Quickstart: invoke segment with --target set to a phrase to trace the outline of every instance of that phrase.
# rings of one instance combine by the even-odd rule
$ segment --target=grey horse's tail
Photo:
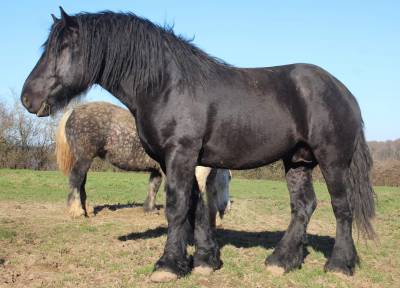
[[[366,238],[373,239],[376,235],[370,220],[375,216],[375,193],[374,193],[370,178],[370,174],[373,163],[364,135],[362,128],[356,139],[354,153],[350,165],[350,175],[351,191],[349,197],[353,215],[353,218],[358,229]]]
[[[65,130],[65,126],[68,119],[71,114],[72,110],[68,110],[62,117],[57,128],[55,138],[56,145],[55,152],[58,166],[61,171],[67,176],[70,172],[74,163],[75,159],[67,140],[67,136]]]

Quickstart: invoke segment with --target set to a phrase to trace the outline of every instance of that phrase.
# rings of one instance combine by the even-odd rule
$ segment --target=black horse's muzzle
[[[46,100],[42,101],[34,98],[35,97],[28,97],[29,93],[25,92],[23,92],[21,96],[21,101],[23,105],[30,113],[35,114],[39,117],[42,117],[49,116],[51,111],[51,107],[47,102]]]

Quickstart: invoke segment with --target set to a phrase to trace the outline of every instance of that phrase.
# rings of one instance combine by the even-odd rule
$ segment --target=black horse
[[[372,162],[364,136],[362,116],[356,100],[346,87],[329,73],[314,65],[297,64],[265,68],[236,68],[208,55],[169,29],[160,27],[133,14],[105,12],[94,14],[85,13],[69,16],[61,9],[61,19],[55,18],[41,58],[25,82],[21,97],[23,105],[38,116],[48,116],[94,84],[99,84],[124,103],[135,116],[140,139],[147,153],[160,164],[167,176],[167,193],[166,214],[168,222],[168,235],[164,253],[156,264],[152,277],[153,281],[167,281],[190,272],[193,262],[194,272],[217,269],[221,266],[219,249],[203,208],[207,209],[199,195],[194,175],[196,164],[216,168],[245,169],[259,167],[280,159],[284,162],[291,204],[292,216],[288,229],[274,251],[266,260],[267,265],[280,267],[286,271],[301,267],[303,259],[303,245],[307,225],[316,206],[316,199],[312,184],[311,172],[318,163],[326,181],[337,223],[336,241],[332,253],[325,266],[325,270],[353,274],[358,258],[352,236],[353,219],[362,232],[371,237],[375,234],[370,221],[374,214],[374,195],[369,176]],[[186,245],[190,233],[194,233],[195,249],[192,262],[187,255]]]

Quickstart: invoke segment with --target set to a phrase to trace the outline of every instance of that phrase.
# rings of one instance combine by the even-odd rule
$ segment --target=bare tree
[[[6,142],[6,134],[12,124],[12,121],[6,105],[3,101],[0,101],[0,143]]]
[[[11,94],[14,100],[13,104],[0,103],[0,140],[2,144],[0,154],[0,163],[2,167],[17,168],[23,168],[44,169],[49,168],[51,160],[53,143],[53,138],[55,127],[55,121],[51,118],[46,118],[40,119],[33,115],[28,114],[20,103],[19,98],[15,92],[11,90]]]
[[[12,126],[12,119],[10,114],[5,103],[6,102],[0,101],[0,167],[5,167],[7,163],[7,156],[9,153],[11,149],[11,145],[7,136],[9,131]]]

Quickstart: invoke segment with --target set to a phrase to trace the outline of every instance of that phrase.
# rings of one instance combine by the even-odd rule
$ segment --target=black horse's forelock
[[[148,92],[158,92],[165,76],[166,59],[165,52],[168,46],[172,58],[181,72],[180,84],[186,87],[193,87],[204,82],[208,78],[218,75],[220,70],[230,65],[217,58],[211,56],[195,46],[191,41],[175,34],[170,26],[162,27],[132,13],[116,13],[108,11],[97,13],[84,13],[76,14],[73,18],[79,30],[79,44],[82,49],[86,74],[85,82],[89,85],[97,83],[112,90],[116,88],[121,81],[129,77],[135,93]],[[44,45],[45,49],[55,49],[56,53],[60,50],[61,40],[64,34],[64,28],[61,20],[52,26],[49,38]]]

